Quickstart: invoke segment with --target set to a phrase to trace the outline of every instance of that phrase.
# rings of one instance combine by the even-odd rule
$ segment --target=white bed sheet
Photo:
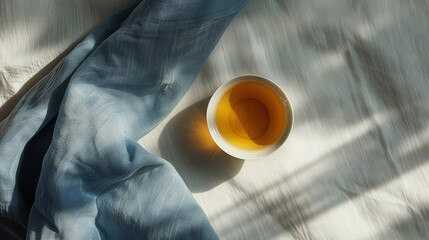
[[[146,148],[162,156],[173,163],[207,214],[222,239],[429,239],[429,233],[429,52],[429,0],[360,0],[254,0],[247,9],[239,15],[224,36],[191,89],[171,114],[153,131],[139,142]],[[42,69],[103,19],[126,4],[128,1],[12,1],[2,0],[0,6],[0,99],[6,100],[39,71],[47,71],[49,67]],[[243,161],[231,158],[216,149],[206,138],[204,127],[204,113],[208,98],[220,84],[238,75],[249,73],[263,75],[276,81],[288,93],[295,112],[295,125],[287,142],[273,155],[257,161]]]

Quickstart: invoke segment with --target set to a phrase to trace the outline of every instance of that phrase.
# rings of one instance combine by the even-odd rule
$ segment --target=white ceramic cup
[[[293,111],[290,103],[285,93],[279,86],[269,79],[256,75],[243,75],[225,83],[218,88],[210,99],[206,113],[208,129],[215,143],[226,153],[234,157],[242,159],[258,159],[266,156],[272,153],[276,150],[284,143],[292,129],[293,123]]]

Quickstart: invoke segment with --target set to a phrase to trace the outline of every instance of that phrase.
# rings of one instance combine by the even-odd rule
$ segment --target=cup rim
[[[272,80],[262,76],[253,74],[247,74],[245,75],[241,75],[236,77],[231,80],[224,83],[217,89],[211,97],[206,112],[206,119],[208,128],[211,136],[214,141],[221,150],[230,155],[237,158],[247,160],[259,159],[268,156],[282,146],[289,136],[294,124],[294,116],[292,106],[284,90]],[[252,81],[265,84],[272,88],[283,101],[287,116],[286,126],[280,138],[273,144],[265,148],[256,150],[244,150],[227,143],[218,130],[215,119],[215,109],[224,93],[231,88],[240,83]]]

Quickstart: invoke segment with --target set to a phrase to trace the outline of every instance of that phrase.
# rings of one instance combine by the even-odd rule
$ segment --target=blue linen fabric
[[[0,123],[0,236],[9,238],[48,239],[217,239],[216,234],[205,215],[175,170],[167,161],[144,150],[136,141],[152,129],[171,111],[188,89],[221,36],[236,14],[248,4],[249,0],[144,0],[135,2],[97,27],[43,79],[25,95],[8,118]]]

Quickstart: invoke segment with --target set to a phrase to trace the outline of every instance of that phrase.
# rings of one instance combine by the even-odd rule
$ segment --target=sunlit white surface
[[[378,1],[310,0],[293,1],[281,0],[253,0],[249,7],[238,16],[219,43],[195,83],[173,112],[140,142],[147,149],[174,162],[176,151],[169,152],[159,146],[184,146],[190,142],[174,142],[174,132],[159,136],[169,128],[183,128],[180,132],[185,136],[187,130],[195,133],[194,125],[176,125],[173,119],[181,113],[187,113],[189,122],[205,109],[195,104],[208,98],[223,83],[239,75],[256,74],[272,79],[286,91],[295,111],[295,126],[285,144],[276,153],[257,161],[235,162],[217,151],[217,158],[199,151],[197,155],[179,156],[201,162],[224,158],[228,160],[217,166],[232,171],[195,192],[195,197],[206,212],[222,239],[429,239],[429,230],[424,224],[428,222],[429,161],[429,54],[429,5],[424,1],[383,0]],[[11,22],[0,22],[0,78],[15,91],[28,79],[85,33],[93,26],[127,1],[82,1],[58,4],[48,0],[48,15],[44,10],[45,5],[29,4],[24,9],[31,9],[31,15],[22,18],[22,10],[14,10],[19,15],[0,15]],[[69,15],[57,22],[49,22],[44,18],[53,18],[62,12],[66,8]],[[201,150],[206,144],[202,140],[192,142],[197,150]],[[0,6],[13,5],[11,1],[2,1]],[[67,21],[63,19],[79,19],[79,21]]]

